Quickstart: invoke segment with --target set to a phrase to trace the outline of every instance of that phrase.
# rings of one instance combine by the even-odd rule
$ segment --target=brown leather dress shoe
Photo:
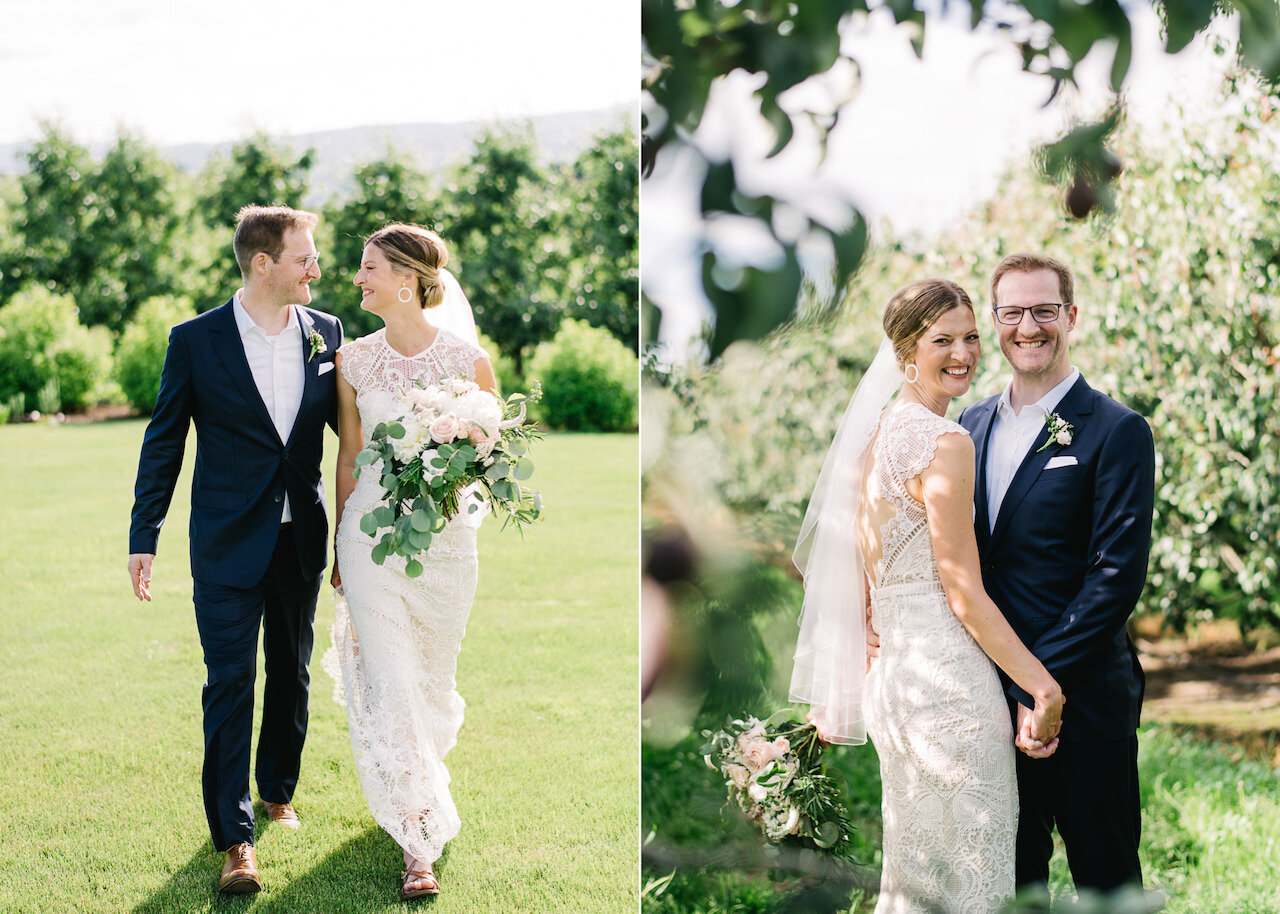
[[[263,801],[270,820],[290,829],[300,829],[300,821],[291,804],[287,802],[279,804]]]
[[[232,846],[226,853],[226,858],[219,882],[219,891],[228,894],[248,894],[258,892],[262,887],[253,846],[246,842]]]

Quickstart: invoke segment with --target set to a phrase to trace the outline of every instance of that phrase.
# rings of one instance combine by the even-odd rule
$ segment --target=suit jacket
[[[993,529],[989,519],[986,477],[987,444],[1000,397],[991,397],[964,410],[958,419],[976,442],[975,527],[985,589],[1019,636],[1060,684],[1066,697],[1061,737],[1074,740],[1119,739],[1133,734],[1138,724],[1145,679],[1125,626],[1145,584],[1150,547],[1154,494],[1154,448],[1151,430],[1142,416],[1091,388],[1081,376],[1066,394],[1055,412],[1073,426],[1071,444],[1038,450],[1048,439],[1048,427],[1043,428],[1009,485]],[[1031,697],[1003,676],[1009,696],[1030,707]],[[1046,469],[1054,457],[1075,458],[1075,464]]]
[[[154,553],[180,470],[190,423],[196,426],[196,455],[191,494],[190,533],[191,571],[196,579],[243,589],[259,583],[272,556],[287,492],[302,572],[307,577],[321,574],[327,562],[327,520],[320,466],[325,422],[336,428],[337,402],[333,356],[344,339],[338,318],[295,304],[303,338],[304,388],[297,416],[287,441],[282,441],[254,382],[230,302],[172,328],[158,396],[142,445],[129,538],[130,553]],[[313,330],[324,339],[326,351],[309,358],[309,337]]]

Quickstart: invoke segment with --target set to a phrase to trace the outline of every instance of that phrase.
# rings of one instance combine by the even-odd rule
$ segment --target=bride
[[[334,358],[338,366],[339,442],[337,472],[334,586],[337,592],[332,651],[324,658],[345,700],[351,740],[363,791],[375,818],[403,849],[402,897],[406,899],[440,892],[432,866],[461,827],[443,760],[456,741],[465,705],[455,686],[456,663],[477,581],[476,529],[482,512],[460,512],[432,540],[421,577],[407,578],[404,559],[393,554],[380,566],[370,559],[375,540],[360,530],[361,517],[381,502],[380,474],[372,469],[353,479],[356,456],[378,423],[394,417],[395,394],[415,382],[464,377],[496,393],[496,378],[485,352],[479,348],[471,309],[456,281],[445,269],[447,251],[438,234],[415,225],[389,224],[368,237],[354,282],[362,291],[362,307],[383,319],[384,328],[343,345]]]
[[[1064,700],[1059,686],[1015,634],[983,589],[973,524],[974,448],[964,428],[944,417],[951,400],[968,391],[981,349],[970,298],[956,283],[935,279],[912,283],[893,294],[884,313],[885,340],[851,400],[816,484],[795,552],[804,576],[806,591],[790,699],[811,703],[811,716],[824,740],[861,745],[869,733],[879,756],[883,788],[883,867],[877,912],[992,912],[1014,894],[1014,858],[1017,815],[1013,727],[994,663],[1035,699],[1035,708],[1015,744],[1031,757],[1047,757],[1055,750]]]

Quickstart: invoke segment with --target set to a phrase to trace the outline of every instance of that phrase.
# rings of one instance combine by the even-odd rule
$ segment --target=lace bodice
[[[920,474],[932,461],[940,436],[951,433],[969,435],[964,428],[921,405],[912,403],[884,413],[873,446],[873,456],[880,497],[895,510],[881,528],[881,558],[875,563],[874,576],[877,587],[909,583],[933,583],[939,580],[924,506],[908,493],[906,481]]]
[[[395,417],[396,395],[417,381],[432,383],[449,378],[475,379],[475,361],[489,358],[484,350],[468,343],[449,331],[441,329],[428,347],[415,356],[404,356],[386,344],[384,328],[349,342],[340,348],[342,375],[355,390],[364,439],[368,439],[378,423]]]

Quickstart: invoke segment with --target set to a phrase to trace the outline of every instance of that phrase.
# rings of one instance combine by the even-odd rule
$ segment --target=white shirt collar
[[[1039,400],[1024,407],[1024,411],[1029,407],[1038,409],[1046,416],[1053,412],[1080,376],[1079,368],[1073,366],[1071,371],[1066,378],[1047,393]],[[1003,413],[1011,417],[1015,415],[1012,407],[1010,393],[1011,385],[1001,393],[997,408],[998,412]]]
[[[266,331],[254,321],[242,304],[241,295],[244,289],[238,289],[233,296],[232,310],[240,334],[242,338],[247,334],[256,331],[266,337]],[[294,305],[288,305],[288,321],[281,333],[288,333],[296,331],[300,332],[300,327]]]

